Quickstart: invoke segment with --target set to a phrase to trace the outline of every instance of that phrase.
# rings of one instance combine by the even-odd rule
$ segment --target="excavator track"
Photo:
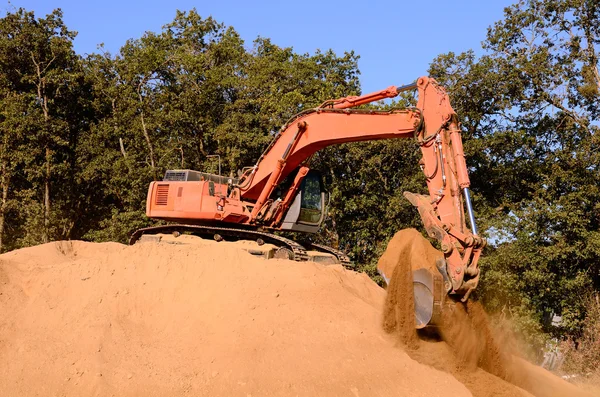
[[[190,232],[197,235],[213,236],[217,234],[223,236],[253,240],[261,239],[266,242],[289,249],[293,255],[293,260],[298,261],[308,261],[309,257],[305,248],[301,245],[290,239],[273,234],[259,231],[212,226],[177,224],[171,224],[144,228],[136,231],[130,236],[129,244],[133,245],[140,239],[142,235],[149,234],[169,233],[178,232]]]
[[[314,249],[334,255],[343,266],[350,268],[354,268],[354,265],[350,259],[345,253],[341,251],[328,246],[323,245],[314,243],[309,243],[311,244],[307,244],[309,249]]]

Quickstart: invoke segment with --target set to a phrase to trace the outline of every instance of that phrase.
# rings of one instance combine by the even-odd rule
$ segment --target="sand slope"
[[[131,247],[113,243],[60,242],[24,249],[0,255],[0,395],[5,396],[207,395],[214,396],[467,396],[471,393],[451,375],[418,363],[409,357],[381,327],[381,314],[386,293],[365,276],[334,266],[255,258],[245,252],[220,245],[194,246],[144,243]]]

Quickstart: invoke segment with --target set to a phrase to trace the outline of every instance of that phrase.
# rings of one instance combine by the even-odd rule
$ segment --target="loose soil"
[[[412,298],[412,281],[411,270],[425,267],[436,272],[435,262],[442,254],[438,251],[414,229],[406,229],[399,232],[393,237],[378,264],[378,268],[391,276],[384,309],[383,328],[388,332],[396,336],[400,346],[405,348],[411,357],[417,361],[450,373],[468,388],[475,397],[483,397],[494,396],[499,397],[522,396],[551,397],[568,396],[573,397],[592,396],[545,370],[520,359],[508,346],[505,342],[506,335],[500,334],[501,330],[492,329],[486,313],[478,302],[470,300],[466,303],[448,301],[443,312],[442,320],[433,338],[430,332],[418,336],[414,328],[414,320]]]

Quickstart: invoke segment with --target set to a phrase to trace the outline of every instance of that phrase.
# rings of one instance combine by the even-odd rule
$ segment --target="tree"
[[[477,60],[471,52],[458,55],[451,53],[438,57],[431,66],[431,74],[451,88],[454,106],[462,117],[468,163],[473,166],[472,180],[481,221],[493,244],[482,259],[483,278],[479,293],[490,311],[499,311],[507,308],[525,323],[525,318],[533,318],[547,331],[577,335],[585,314],[583,297],[589,291],[600,288],[598,194],[599,173],[598,134],[600,87],[597,52],[600,41],[600,12],[595,1],[579,0],[525,0],[505,9],[505,18],[490,28],[484,46],[486,53]],[[553,327],[550,321],[555,314],[562,315],[561,327]]]
[[[5,18],[0,19],[0,61],[3,116],[3,162],[2,167],[3,205],[8,202],[10,192],[24,200],[18,214],[28,225],[24,244],[44,242],[59,236],[69,236],[73,224],[61,223],[63,207],[53,205],[53,199],[58,195],[69,194],[70,190],[53,192],[53,185],[63,185],[68,180],[74,163],[73,152],[82,123],[81,107],[85,101],[81,94],[83,76],[78,58],[72,48],[72,41],[77,34],[68,30],[62,20],[62,11],[56,10],[44,18],[36,19],[33,13],[20,9],[13,13],[8,13]],[[20,185],[14,184],[17,161],[21,168]],[[4,230],[3,222],[0,230]]]

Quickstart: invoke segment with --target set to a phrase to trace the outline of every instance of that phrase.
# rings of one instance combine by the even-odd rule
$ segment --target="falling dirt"
[[[412,358],[419,362],[450,373],[468,388],[475,397],[504,397],[519,396],[558,397],[563,396],[576,397],[591,396],[556,376],[517,357],[502,340],[491,326],[483,307],[476,301],[471,300],[467,303],[449,301],[444,309],[441,323],[434,334],[430,332],[415,338],[413,306],[412,302],[412,270],[424,267],[436,272],[435,260],[442,255],[424,238],[415,229],[401,230],[393,237],[378,264],[378,269],[391,276],[384,312],[383,328],[388,332],[394,334]]]
[[[72,242],[48,244],[7,253],[0,256],[0,396],[387,396],[470,396],[468,390],[449,374],[418,363],[394,345],[394,339],[381,329],[381,313],[386,293],[365,275],[334,266],[257,258],[228,244],[185,245],[142,243],[131,247],[113,243],[99,244]]]
[[[401,271],[406,263],[411,263],[411,258],[413,245],[403,243],[416,237],[410,233],[403,233],[399,232],[392,241],[397,241],[401,243],[397,244],[389,244],[385,252],[379,260],[378,267],[383,274],[388,275],[392,274],[388,287],[383,316],[383,327],[385,331],[389,333],[394,332],[400,338],[400,342],[411,349],[418,347],[419,339],[415,328],[414,311],[414,303],[412,298],[413,290],[413,284],[411,272]],[[400,269],[396,272],[394,269]]]

